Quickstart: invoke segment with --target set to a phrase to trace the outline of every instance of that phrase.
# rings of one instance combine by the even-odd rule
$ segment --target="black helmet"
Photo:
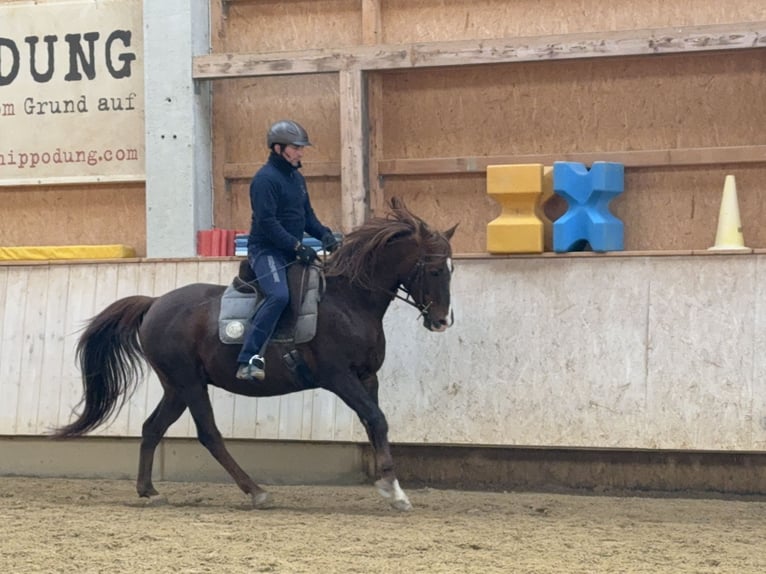
[[[306,131],[301,125],[294,121],[290,120],[281,120],[274,123],[270,128],[267,135],[267,145],[270,149],[275,144],[302,146],[308,146],[312,145]]]

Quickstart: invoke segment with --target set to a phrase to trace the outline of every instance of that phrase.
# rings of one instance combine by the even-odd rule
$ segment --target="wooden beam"
[[[328,162],[306,162],[300,170],[306,178],[319,177],[339,178],[341,174],[340,162]],[[225,163],[222,172],[225,180],[250,180],[263,163]]]
[[[766,48],[766,20],[740,23],[623,31],[607,31],[545,36],[504,38],[462,41],[449,41],[395,45],[378,45],[268,53],[225,53],[196,56],[193,60],[193,79],[218,79],[240,77],[327,73],[333,73],[354,68],[364,70],[390,70],[395,69],[592,58]]]
[[[485,172],[488,165],[540,163],[548,166],[557,161],[572,161],[590,165],[595,161],[606,161],[622,163],[627,167],[651,167],[759,163],[766,163],[766,145],[748,145],[744,146],[700,148],[624,151],[517,155],[478,156],[411,159],[388,159],[379,161],[378,169],[381,176],[473,173]]]
[[[367,75],[367,107],[368,135],[368,178],[369,208],[372,216],[383,216],[385,212],[385,198],[382,179],[379,175],[379,164],[383,154],[383,88],[381,75],[370,71]]]
[[[341,215],[343,232],[349,232],[364,223],[368,212],[367,183],[367,137],[365,73],[360,70],[340,71],[339,78],[341,163]]]

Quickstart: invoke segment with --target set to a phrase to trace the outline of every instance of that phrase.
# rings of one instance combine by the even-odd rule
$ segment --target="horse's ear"
[[[444,236],[449,240],[451,240],[459,224],[456,224],[444,232]]]
[[[405,208],[405,207],[404,203],[402,199],[396,196],[394,196],[390,198],[390,206],[394,211],[399,210]]]

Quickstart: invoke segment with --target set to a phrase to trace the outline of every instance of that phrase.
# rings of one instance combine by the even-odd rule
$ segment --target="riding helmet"
[[[308,146],[312,145],[310,141],[306,130],[299,124],[292,120],[281,120],[274,123],[270,128],[267,135],[267,145],[270,149],[275,144],[302,146]]]

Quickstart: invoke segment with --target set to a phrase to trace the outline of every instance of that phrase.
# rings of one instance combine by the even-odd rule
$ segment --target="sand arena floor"
[[[168,496],[168,505],[149,507],[139,504],[132,481],[0,478],[0,572],[5,573],[358,573],[606,573],[766,573],[766,501],[762,499],[708,499],[592,496],[517,492],[497,493],[412,489],[407,491],[416,509],[409,513],[393,512],[371,487],[332,487],[270,486],[275,501],[271,509],[249,510],[246,499],[233,484],[157,483],[158,490]]]

